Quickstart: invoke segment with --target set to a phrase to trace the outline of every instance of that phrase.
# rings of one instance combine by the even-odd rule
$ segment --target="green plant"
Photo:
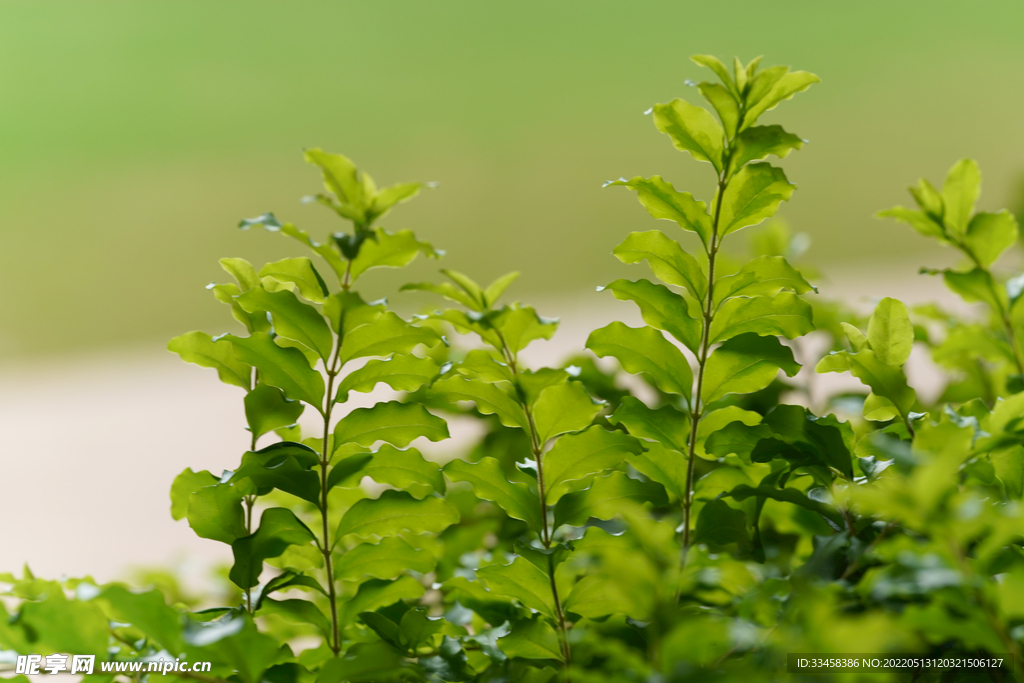
[[[558,325],[522,303],[499,304],[516,273],[485,286],[447,269],[448,282],[406,285],[406,292],[440,294],[459,307],[403,319],[378,302],[366,303],[354,289],[365,272],[438,254],[407,231],[387,232],[375,222],[421,188],[413,183],[380,190],[344,157],[311,150],[306,157],[321,169],[327,192],[313,198],[353,225],[322,244],[270,214],[241,223],[292,236],[328,264],[331,286],[306,256],[255,267],[237,258],[221,262],[237,282],[210,286],[248,334],[214,337],[195,331],[172,340],[168,348],[242,390],[249,435],[238,468],[220,475],[187,469],[172,483],[172,514],[201,536],[231,545],[233,592],[217,606],[201,610],[161,573],[151,575],[163,591],[77,579],[56,581],[1,575],[0,648],[17,653],[73,652],[120,664],[159,657],[212,662],[210,672],[174,671],[169,676],[204,683],[334,683],[364,681],[575,683],[806,680],[785,672],[787,653],[913,653],[927,657],[1004,658],[1000,667],[814,673],[814,680],[1019,681],[1024,633],[1024,437],[1020,363],[1024,276],[1005,278],[991,268],[1017,241],[1017,224],[1008,213],[974,213],[979,175],[973,161],[958,162],[940,193],[924,181],[913,191],[921,209],[883,211],[960,250],[969,265],[941,272],[955,293],[987,305],[988,319],[965,321],[932,305],[913,309],[884,297],[868,319],[812,296],[811,275],[786,261],[803,247],[780,223],[758,228],[795,190],[781,171],[760,159],[798,149],[803,142],[777,125],[756,125],[760,116],[817,80],[812,74],[737,62],[731,73],[715,58],[698,56],[722,81],[697,85],[719,116],[681,100],[653,107],[654,123],[676,146],[714,168],[718,191],[707,205],[658,177],[616,181],[634,190],[649,213],[697,235],[695,256],[661,231],[632,233],[613,252],[627,264],[645,260],[660,282],[618,280],[603,288],[638,305],[646,327],[611,324],[590,334],[587,349],[561,367],[529,368],[520,354],[531,342],[550,339]],[[828,395],[797,362],[792,348],[812,330],[828,342],[817,373],[851,373],[866,389]],[[954,374],[938,401],[922,400],[903,371],[916,346]],[[447,438],[450,423],[473,422],[477,436],[426,458],[411,444]],[[748,227],[753,258],[739,263],[721,251],[727,236]],[[351,410],[351,392],[368,392],[384,383],[399,397]]]

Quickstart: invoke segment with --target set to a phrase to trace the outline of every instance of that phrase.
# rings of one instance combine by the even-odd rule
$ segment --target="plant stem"
[[[548,512],[546,500],[546,488],[543,470],[543,446],[540,442],[532,412],[524,399],[521,403],[527,418],[527,432],[530,438],[531,452],[536,463],[538,490],[541,524],[541,540],[545,549],[549,550],[552,543],[552,532],[548,523]],[[568,628],[557,587],[552,557],[548,555],[547,559],[549,580],[556,614],[560,645],[565,666],[571,664],[571,649],[568,642]],[[518,368],[515,355],[511,350],[500,331],[495,330],[501,342],[502,353],[514,377],[518,376]]]
[[[723,197],[728,183],[724,170],[719,178],[717,197],[714,212],[710,242],[707,246],[708,262],[708,284],[703,308],[700,352],[698,358],[696,389],[691,401],[691,426],[688,444],[688,457],[683,514],[682,561],[684,567],[688,549],[691,543],[691,515],[697,436],[703,409],[701,397],[705,371],[709,354],[711,325],[714,319],[714,286],[716,257],[720,243],[718,230]]]
[[[996,304],[996,313],[1004,326],[1013,355],[1018,374],[1024,375],[1024,358],[1012,322],[1009,312],[1003,304],[1000,293],[994,285],[995,280],[990,271],[980,260],[965,242],[958,240],[954,242],[960,250],[972,260],[977,268],[985,272],[988,277],[988,286],[993,300]]]
[[[329,445],[331,416],[334,403],[333,390],[335,379],[340,370],[338,364],[342,339],[344,312],[342,312],[342,322],[339,329],[333,356],[327,368],[328,376],[323,414],[324,426],[320,464],[320,482],[321,486],[320,505],[323,539],[320,549],[323,556],[331,611],[332,633],[332,640],[330,647],[336,657],[340,651],[340,642],[336,592],[332,564],[332,545],[330,541],[328,505],[328,469],[330,462]]]

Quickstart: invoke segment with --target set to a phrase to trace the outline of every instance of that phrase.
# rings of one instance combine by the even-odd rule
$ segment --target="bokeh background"
[[[907,200],[904,187],[922,175],[936,181],[963,155],[979,159],[984,175],[982,208],[1019,208],[1024,166],[1024,5],[992,0],[967,3],[938,0],[648,2],[512,2],[380,0],[362,2],[0,0],[0,520],[0,571],[29,562],[41,573],[115,575],[128,566],[196,556],[227,560],[230,553],[169,520],[166,493],[172,477],[185,466],[215,470],[233,465],[243,447],[240,394],[164,352],[167,338],[191,329],[225,332],[229,319],[203,286],[223,277],[216,260],[229,254],[261,262],[294,254],[278,235],[236,230],[237,220],[270,210],[318,236],[335,229],[331,215],[297,200],[319,189],[317,173],[302,162],[302,148],[316,146],[349,155],[381,182],[436,180],[440,187],[395,210],[384,226],[411,229],[447,252],[443,264],[484,280],[513,269],[524,272],[513,293],[568,321],[562,350],[585,338],[585,323],[605,304],[593,289],[623,272],[608,252],[628,231],[656,227],[626,190],[600,188],[609,177],[662,174],[679,188],[709,194],[708,168],[675,151],[642,112],[654,103],[698,95],[684,81],[711,76],[688,61],[689,54],[738,55],[816,72],[824,82],[765,117],[812,141],[782,164],[799,189],[781,216],[814,240],[807,257],[826,274],[822,294],[848,298],[916,291],[918,265],[942,265],[950,259],[908,229],[871,218],[875,211]],[[378,272],[365,278],[371,291],[408,308],[418,303],[394,292],[401,280],[435,278],[437,262],[419,262],[402,274]]]

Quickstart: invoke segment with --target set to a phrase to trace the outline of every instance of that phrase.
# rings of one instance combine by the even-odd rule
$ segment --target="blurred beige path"
[[[92,575],[102,581],[123,577],[129,568],[171,563],[186,576],[200,573],[213,563],[231,563],[230,547],[196,537],[184,522],[170,519],[168,490],[174,477],[186,467],[219,471],[235,466],[247,444],[240,389],[219,383],[213,371],[182,363],[155,342],[152,349],[71,360],[65,358],[0,365],[0,571],[18,571],[26,561],[40,577]],[[618,318],[632,325],[641,323],[632,306],[597,293],[588,302],[542,302],[537,308],[544,316],[561,313],[562,327],[551,342],[534,344],[528,351],[530,363],[557,362],[582,348],[589,331]],[[937,280],[913,275],[912,266],[898,272],[834,273],[821,295],[871,305],[872,300],[888,294],[912,304],[935,299],[950,303]],[[933,390],[939,383],[933,367],[917,348],[910,369],[911,381],[921,391]],[[464,427],[453,428],[453,440],[427,446],[438,458],[452,458],[469,435]],[[827,389],[859,385],[848,378],[829,376]],[[352,396],[363,406],[388,398],[384,393]]]

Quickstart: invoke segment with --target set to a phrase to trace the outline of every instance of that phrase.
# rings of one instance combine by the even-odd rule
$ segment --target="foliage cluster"
[[[782,678],[788,652],[906,652],[1019,654],[1024,634],[1024,558],[1019,501],[1024,493],[1024,275],[1005,280],[992,267],[1019,239],[1011,214],[975,212],[981,177],[973,161],[958,162],[939,191],[924,179],[910,190],[918,207],[881,212],[959,251],[963,265],[931,273],[978,310],[966,319],[933,305],[909,309],[891,297],[880,300],[869,319],[819,299],[807,277],[789,261],[801,247],[778,223],[754,233],[752,259],[739,261],[722,249],[735,233],[771,218],[796,188],[772,162],[802,148],[802,138],[759,118],[819,80],[810,73],[696,56],[719,79],[695,85],[717,115],[679,98],[650,110],[657,129],[715,174],[716,192],[706,203],[657,176],[609,182],[632,190],[649,214],[696,235],[684,243],[659,230],[631,233],[612,253],[627,265],[645,261],[656,279],[617,280],[600,289],[637,306],[645,327],[615,322],[591,333],[584,351],[561,367],[529,368],[520,354],[532,342],[552,338],[558,323],[519,303],[500,303],[516,273],[483,286],[452,270],[442,283],[412,283],[404,289],[439,295],[455,306],[406,319],[357,293],[367,272],[441,254],[408,230],[389,232],[377,222],[421,190],[419,183],[380,188],[345,157],[311,149],[305,157],[321,170],[326,192],[311,197],[352,225],[322,243],[269,213],[242,223],[292,237],[313,253],[256,267],[239,258],[220,261],[235,282],[209,286],[244,329],[243,335],[190,332],[171,341],[169,349],[242,390],[249,446],[232,472],[184,471],[172,483],[171,510],[200,536],[230,546],[237,601],[195,611],[158,591],[7,575],[0,648],[14,652],[65,651],[119,660],[163,657],[214,661],[213,673],[178,676],[210,683],[339,683],[343,681],[470,681],[479,682],[776,680]],[[849,373],[865,390],[817,397],[800,339],[812,332],[831,346],[816,373]],[[936,401],[921,400],[903,371],[914,347],[949,372],[949,381]],[[446,440],[455,421],[473,421],[482,435],[463,453],[411,446]],[[352,409],[347,403],[383,384],[398,398]],[[973,680],[970,673],[924,671],[917,680]],[[1019,676],[1008,666],[996,680]]]

